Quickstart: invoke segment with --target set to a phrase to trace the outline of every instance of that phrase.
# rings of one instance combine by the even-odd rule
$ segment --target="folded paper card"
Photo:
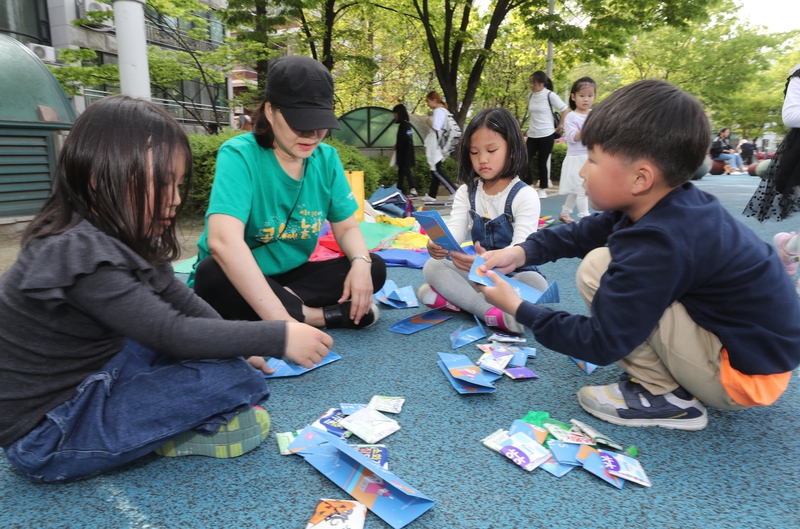
[[[345,500],[321,499],[318,503],[312,516],[307,524],[306,529],[363,529],[366,517],[366,508],[361,502]]]
[[[390,396],[374,395],[367,406],[381,412],[397,414],[401,412],[405,399],[404,397],[396,396]]]
[[[513,358],[514,354],[505,349],[499,349],[487,352],[486,352],[478,359],[477,363],[481,368],[496,374],[503,374],[506,367]]]
[[[400,429],[400,425],[397,421],[386,416],[374,409],[369,407],[361,410],[340,420],[339,425],[345,428],[360,438],[367,443],[372,444],[377,442]]]
[[[443,315],[437,308],[402,320],[392,325],[388,330],[401,334],[411,334],[443,322],[451,318],[451,315]]]
[[[415,212],[414,216],[424,230],[432,241],[446,250],[461,253],[465,253],[459,244],[452,235],[449,229],[438,211],[425,211]]]
[[[298,364],[274,358],[269,358],[267,362],[267,366],[275,370],[274,374],[264,375],[265,378],[276,378],[296,376],[300,375],[311,370],[330,363],[337,360],[341,359],[341,356],[334,352],[330,351],[319,363],[310,368],[307,368]]]
[[[574,357],[569,357],[587,374],[592,374],[596,370],[598,366],[594,364],[578,359]]]
[[[384,469],[376,462],[359,452],[357,448],[336,437],[307,426],[289,448],[292,452],[301,456],[325,476],[348,493],[395,529],[399,529],[407,525],[434,506],[434,501],[390,472]]]
[[[477,316],[475,316],[476,326],[462,331],[463,325],[451,334],[451,344],[453,349],[456,349],[480,339],[486,337],[486,333]]]
[[[560,301],[558,286],[556,281],[550,284],[547,289],[543,292],[507,276],[495,270],[497,274],[510,284],[519,297],[525,301],[536,304],[547,303],[556,303]],[[477,256],[474,261],[468,277],[470,281],[487,286],[494,286],[494,283],[478,268],[486,262],[482,257]]]
[[[650,488],[652,484],[639,461],[631,457],[624,454],[613,453],[601,450],[598,452],[607,470],[611,475],[625,479]]]
[[[501,375],[497,375],[483,370],[477,366],[466,356],[439,352],[440,361],[439,364],[456,390],[461,394],[495,392],[494,381],[498,379]]]
[[[373,299],[395,308],[411,308],[418,307],[419,303],[413,288],[411,285],[399,288],[393,280],[387,279],[382,288],[378,292],[374,294]]]

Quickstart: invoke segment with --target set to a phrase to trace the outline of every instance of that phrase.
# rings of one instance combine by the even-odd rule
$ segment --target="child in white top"
[[[588,199],[583,184],[583,180],[579,173],[582,167],[586,163],[588,156],[587,147],[581,142],[581,130],[594,102],[596,91],[596,83],[589,76],[578,79],[573,85],[570,94],[569,106],[574,111],[569,113],[565,119],[565,127],[568,150],[562,166],[561,179],[559,185],[559,195],[568,195],[558,219],[565,223],[574,222],[570,215],[577,202],[578,217],[582,218],[589,215]]]
[[[504,108],[482,110],[468,125],[461,151],[460,178],[466,183],[458,189],[447,225],[456,240],[461,242],[471,236],[478,254],[486,250],[510,247],[523,241],[537,229],[540,212],[540,203],[537,193],[516,176],[526,169],[527,163],[526,151],[519,128],[512,114]],[[464,310],[476,315],[492,326],[507,332],[520,333],[525,330],[514,318],[489,304],[484,297],[467,279],[475,256],[447,251],[429,240],[428,250],[432,258],[425,265],[423,271],[426,281],[418,291],[419,301],[432,308],[444,308],[456,311]],[[547,282],[535,267],[518,270],[515,279],[541,290],[547,289]]]

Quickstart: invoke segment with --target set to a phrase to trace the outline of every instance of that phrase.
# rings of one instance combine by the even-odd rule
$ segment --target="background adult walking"
[[[443,134],[448,115],[447,107],[438,92],[430,91],[426,97],[426,103],[433,111],[432,116],[427,118],[427,123],[431,129],[424,141],[426,156],[432,177],[428,192],[423,198],[423,202],[435,202],[440,184],[445,186],[451,197],[455,194],[455,185],[448,179],[443,170],[442,163],[445,157],[439,142],[440,135]]]
[[[535,71],[530,78],[531,92],[528,96],[528,108],[530,119],[526,142],[529,161],[536,157],[539,174],[539,198],[547,198],[545,189],[548,187],[549,173],[547,162],[553,148],[556,132],[560,133],[563,128],[564,120],[570,108],[553,91],[546,89],[547,77],[543,71]],[[557,127],[554,122],[553,115],[554,110],[561,112],[561,120]],[[531,168],[528,167],[525,182],[533,186]]]
[[[395,161],[397,165],[398,175],[398,189],[410,197],[418,197],[414,178],[410,169],[415,166],[415,156],[413,134],[409,116],[406,107],[402,104],[398,104],[392,110],[395,120],[398,125],[395,147]],[[404,185],[404,180],[408,180],[408,193]]]

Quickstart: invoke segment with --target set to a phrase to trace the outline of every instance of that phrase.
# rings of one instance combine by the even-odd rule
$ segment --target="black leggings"
[[[544,189],[548,187],[548,178],[547,161],[551,154],[553,149],[555,138],[555,134],[550,136],[539,138],[527,138],[526,143],[529,163],[525,182],[529,185],[533,183],[530,168],[530,162],[532,162],[535,155],[537,156],[537,164],[539,175],[540,188]]]
[[[442,168],[442,161],[436,164],[436,170],[431,171],[431,181],[428,193],[429,197],[436,198],[440,184],[443,184],[447,190],[452,195],[456,191],[453,183],[446,176]]]
[[[407,166],[399,165],[398,168],[398,182],[397,186],[400,191],[406,194],[411,189],[416,189],[415,180],[413,176],[411,171],[411,167]],[[407,190],[404,186],[404,180],[408,180],[409,187]]]
[[[336,304],[341,296],[345,279],[350,269],[350,262],[347,256],[331,260],[305,263],[297,268],[276,276],[265,276],[268,283],[291,317],[300,322],[305,320],[302,310],[303,305],[311,307],[323,307]],[[196,294],[206,301],[226,320],[261,321],[260,317],[235,288],[213,257],[206,257],[196,268],[194,288]],[[386,264],[380,256],[371,253],[372,263],[372,277],[374,293],[381,289],[386,279]],[[294,294],[287,291],[284,287],[290,288]]]

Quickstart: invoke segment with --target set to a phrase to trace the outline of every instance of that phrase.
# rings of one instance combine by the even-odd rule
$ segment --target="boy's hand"
[[[427,245],[427,249],[431,257],[438,260],[445,259],[449,253],[449,252],[429,239]]]
[[[517,310],[521,304],[522,300],[510,285],[493,270],[489,270],[486,275],[495,283],[494,287],[476,284],[477,288],[483,293],[488,302],[504,312],[516,317]]]
[[[333,344],[333,340],[329,335],[318,329],[307,324],[296,322],[286,322],[286,334],[285,357],[298,364],[310,369],[315,364],[319,363],[329,352],[330,348]]]
[[[466,272],[470,271],[477,255],[467,255],[466,253],[450,252],[450,257],[454,265],[459,269]]]
[[[485,252],[482,256],[486,261],[481,267],[481,271],[485,273],[492,269],[496,269],[505,274],[525,265],[526,257],[525,252],[519,245],[514,247]]]

